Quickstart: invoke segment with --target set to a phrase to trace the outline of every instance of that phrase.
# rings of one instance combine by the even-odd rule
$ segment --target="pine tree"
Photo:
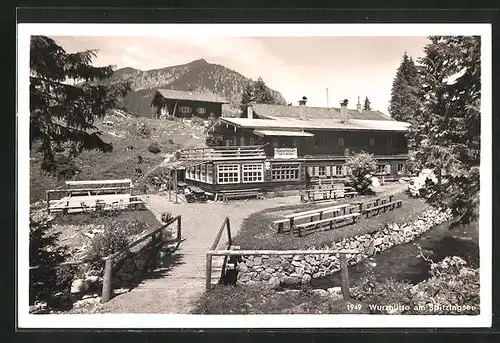
[[[372,110],[371,105],[371,103],[368,97],[366,95],[364,102],[363,110]]]
[[[390,103],[388,111],[393,119],[403,121],[408,121],[414,114],[418,106],[418,98],[417,93],[419,89],[419,84],[418,71],[412,58],[408,56],[405,52],[401,63],[397,70],[392,86]]]
[[[102,84],[103,81],[111,77],[113,70],[111,66],[101,67],[93,67],[91,63],[97,52],[93,50],[73,53],[68,53],[52,39],[44,36],[32,36],[30,48],[30,147],[36,144],[37,150],[43,154],[42,169],[53,173],[55,166],[55,152],[63,146],[67,147],[68,157],[74,157],[84,150],[96,149],[105,152],[112,151],[112,145],[104,142],[93,123],[96,118],[103,118],[108,110],[117,107],[119,98],[124,96],[130,89],[130,84],[126,82]]]
[[[264,104],[271,104],[275,103],[275,100],[270,90],[265,83],[261,77],[259,77],[253,86],[253,98],[255,103]]]
[[[246,117],[246,112],[248,105],[248,104],[252,102],[254,97],[254,88],[252,83],[251,81],[247,83],[246,83],[243,89],[241,97],[240,105],[240,109],[243,117]]]
[[[451,208],[453,214],[459,218],[459,223],[467,223],[476,219],[479,200],[480,132],[480,99],[481,93],[480,72],[480,37],[470,36],[456,36],[450,37],[432,36],[428,45],[424,48],[425,56],[419,60],[419,71],[422,81],[420,100],[422,105],[412,119],[410,136],[415,142],[418,148],[416,159],[420,166],[433,169],[438,179],[437,183],[430,185],[430,202],[438,206]]]

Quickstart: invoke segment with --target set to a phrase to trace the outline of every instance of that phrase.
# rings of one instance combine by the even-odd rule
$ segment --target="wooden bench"
[[[318,228],[322,228],[325,223],[329,224],[329,229],[333,229],[335,224],[352,218],[353,222],[351,223],[355,223],[357,218],[362,214],[355,212],[357,213],[352,213],[334,217],[322,219],[316,221],[295,225],[298,230],[298,236],[303,238],[304,233],[304,229],[312,227]]]
[[[402,200],[396,200],[398,201],[386,202],[385,202],[377,206],[365,208],[363,211],[363,214],[366,214],[367,219],[372,213],[376,212],[377,216],[379,214],[381,210],[385,212],[390,209],[393,210],[402,206]]]
[[[310,189],[301,191],[300,196],[301,194],[301,202],[306,202],[306,196],[308,201],[327,200],[335,200],[338,198],[347,197],[353,197],[359,194],[350,187],[341,189],[337,188],[317,189]],[[315,195],[322,195],[322,199],[316,199]]]
[[[278,233],[284,233],[284,224],[288,222],[289,224],[290,232],[292,231],[296,221],[298,220],[310,218],[311,222],[314,221],[314,216],[319,216],[319,220],[322,220],[324,214],[338,212],[343,210],[345,215],[348,208],[353,206],[349,204],[343,204],[341,205],[328,207],[312,210],[296,213],[289,214],[284,216],[286,218],[273,221],[272,223],[278,227]]]
[[[257,199],[261,199],[262,197],[262,191],[259,189],[245,189],[241,190],[223,191],[220,192],[222,196],[223,201],[226,202],[230,199],[245,198],[255,197]]]

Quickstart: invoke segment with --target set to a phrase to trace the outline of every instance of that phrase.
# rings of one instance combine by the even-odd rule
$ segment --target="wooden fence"
[[[141,237],[121,250],[105,257],[100,260],[105,262],[102,291],[101,298],[101,302],[104,303],[110,300],[112,291],[112,287],[113,263],[119,263],[124,258],[125,258],[132,248],[149,239],[151,240],[140,249],[145,251],[151,247],[151,254],[154,258],[164,245],[172,244],[176,244],[175,250],[183,240],[182,237],[182,225],[181,216],[179,215],[170,219],[159,228]],[[176,235],[174,239],[162,241],[163,231],[174,223],[177,223]],[[95,260],[85,260],[62,262],[53,268],[75,265],[79,265],[96,261]],[[33,269],[44,268],[45,266],[38,265],[40,266],[30,266],[29,269]],[[152,258],[154,268],[156,259]]]
[[[230,218],[226,217],[223,222],[219,230],[213,243],[210,248],[210,251],[215,251],[223,234],[225,230],[227,233],[228,242],[227,246],[227,250],[230,250],[232,245],[232,239],[230,223]],[[206,253],[206,287],[207,291],[211,289],[212,270],[212,266],[213,254]],[[221,280],[224,275],[226,268],[229,255],[224,255],[224,260],[222,265],[221,276]]]
[[[327,255],[338,254],[341,271],[341,287],[344,300],[349,300],[349,275],[346,254],[360,254],[361,252],[354,250],[278,250],[232,250],[232,241],[230,225],[230,221],[228,217],[226,217],[210,249],[206,254],[206,290],[211,291],[212,267],[212,260],[214,256],[223,256],[224,260],[221,274],[221,278],[224,275],[228,259],[232,256],[260,256],[267,255],[271,256],[296,255]],[[227,250],[216,250],[224,231],[227,231],[228,239]]]

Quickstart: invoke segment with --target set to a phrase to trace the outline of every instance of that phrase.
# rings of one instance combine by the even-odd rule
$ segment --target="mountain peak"
[[[200,59],[195,60],[189,63],[191,65],[202,65],[209,64],[204,58],[200,58]]]

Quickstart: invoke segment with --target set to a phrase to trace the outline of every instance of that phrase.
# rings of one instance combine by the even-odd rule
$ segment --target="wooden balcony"
[[[226,147],[201,148],[185,149],[179,152],[179,160],[200,160],[204,161],[227,160],[261,159],[265,159],[266,155],[263,146],[230,146]]]

